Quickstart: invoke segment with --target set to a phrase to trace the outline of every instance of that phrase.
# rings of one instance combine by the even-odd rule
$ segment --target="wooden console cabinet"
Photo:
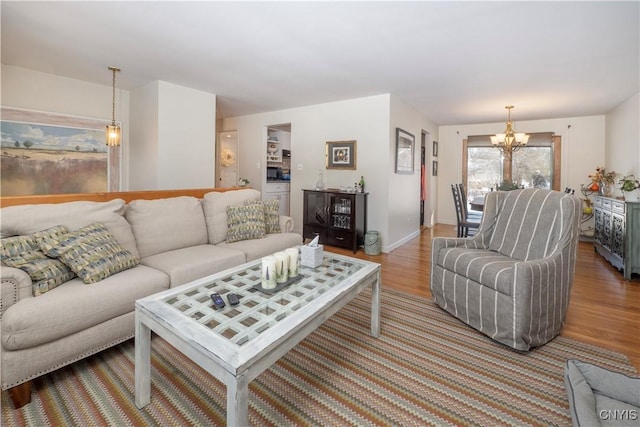
[[[320,236],[320,243],[350,249],[355,253],[360,245],[364,244],[364,238],[367,228],[367,199],[368,193],[354,193],[325,190],[304,190],[303,237],[307,239],[311,239],[318,235]]]
[[[621,200],[599,196],[594,196],[594,218],[595,222],[594,239],[595,250],[617,268],[623,271],[625,280],[631,280],[631,273],[640,273],[640,203],[625,202]]]

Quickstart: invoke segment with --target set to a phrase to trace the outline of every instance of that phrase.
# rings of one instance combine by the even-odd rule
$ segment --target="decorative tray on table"
[[[275,293],[294,283],[295,283],[302,279],[304,275],[300,273],[298,275],[290,278],[286,282],[278,283],[276,287],[272,289],[266,289],[262,287],[261,283],[257,283],[253,288],[262,292],[270,295]]]

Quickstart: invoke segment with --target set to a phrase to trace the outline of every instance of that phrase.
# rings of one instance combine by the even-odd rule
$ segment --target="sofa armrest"
[[[483,239],[473,238],[463,238],[441,237],[436,237],[432,239],[431,254],[430,283],[432,282],[433,276],[434,266],[436,266],[440,250],[444,248],[453,247],[457,247],[481,249],[486,249],[482,244]]]
[[[279,218],[280,224],[280,228],[282,233],[288,233],[293,231],[294,224],[293,219],[292,217],[281,215]]]
[[[6,310],[12,305],[23,299],[32,297],[32,282],[30,276],[22,270],[15,268],[4,266],[0,266],[0,320]]]

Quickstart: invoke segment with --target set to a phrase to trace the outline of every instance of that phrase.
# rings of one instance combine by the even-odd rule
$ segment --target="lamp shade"
[[[524,145],[526,145],[528,141],[529,137],[530,136],[524,133],[516,133],[515,135],[515,139],[517,143]]]
[[[119,146],[121,138],[121,128],[113,122],[111,125],[106,125],[106,146]]]

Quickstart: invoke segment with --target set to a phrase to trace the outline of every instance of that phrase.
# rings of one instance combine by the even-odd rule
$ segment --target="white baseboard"
[[[400,240],[395,242],[391,245],[385,246],[381,249],[382,252],[387,253],[391,252],[411,240],[419,236],[420,236],[420,230],[416,230],[416,231],[412,233],[404,238]]]

